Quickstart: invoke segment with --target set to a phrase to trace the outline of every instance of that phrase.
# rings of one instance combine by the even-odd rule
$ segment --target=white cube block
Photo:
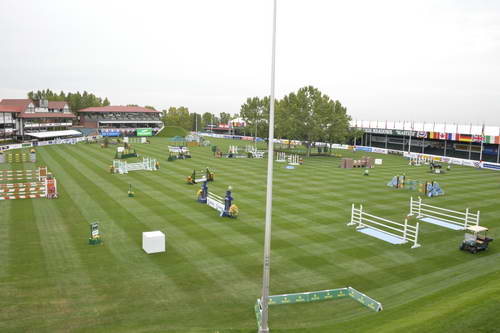
[[[143,232],[143,250],[147,253],[149,254],[154,253],[165,252],[165,235],[163,232],[159,231],[154,231],[150,232]]]
[[[382,165],[382,159],[375,159],[375,165]]]

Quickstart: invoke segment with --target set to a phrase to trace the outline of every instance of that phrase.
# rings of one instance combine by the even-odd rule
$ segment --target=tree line
[[[88,107],[92,107],[109,106],[110,102],[106,96],[104,99],[86,91],[82,93],[78,91],[75,93],[68,92],[67,95],[63,90],[58,94],[54,92],[49,89],[44,89],[46,90],[31,91],[27,93],[28,98],[34,100],[45,99],[49,101],[66,101],[68,104],[72,112],[76,112],[80,110]]]
[[[305,141],[310,149],[312,143],[318,141],[333,143],[343,143],[354,137],[358,137],[362,134],[349,129],[349,122],[351,118],[347,113],[347,109],[340,101],[332,99],[313,86],[305,86],[296,92],[292,92],[280,99],[275,100],[275,138]],[[270,100],[269,96],[262,97],[249,97],[241,106],[239,114],[234,116],[223,111],[218,116],[207,112],[201,114],[195,113],[190,113],[188,108],[183,106],[176,107],[172,106],[167,109],[162,110],[162,121],[169,126],[178,126],[190,131],[196,130],[200,131],[213,125],[228,124],[230,120],[239,116],[245,121],[246,125],[242,130],[244,135],[267,137]],[[28,92],[29,99],[46,99],[50,101],[66,101],[73,112],[89,107],[109,106],[110,102],[107,97],[102,98],[86,91],[66,94],[62,91],[58,94],[50,90],[50,89]],[[145,108],[155,109],[152,105]],[[135,103],[128,106],[137,106]]]
[[[292,92],[280,99],[275,100],[275,138],[299,140],[305,142],[309,152],[313,142],[342,143],[353,135],[349,128],[349,122],[351,118],[347,113],[347,109],[340,101],[331,99],[328,95],[324,94],[318,89],[312,86],[305,86],[296,92]],[[270,98],[266,96],[262,98],[256,97],[247,98],[246,102],[241,106],[240,115],[246,122],[246,130],[253,136],[261,136],[266,137],[268,132],[268,126]]]
[[[163,110],[163,114],[162,119],[165,124],[169,126],[176,126],[181,127],[189,131],[199,130],[200,131],[213,125],[215,127],[221,124],[228,124],[230,120],[234,118],[230,113],[221,112],[218,116],[207,112],[201,114],[197,113],[190,113],[188,108],[183,106],[179,107],[170,107],[166,110]]]

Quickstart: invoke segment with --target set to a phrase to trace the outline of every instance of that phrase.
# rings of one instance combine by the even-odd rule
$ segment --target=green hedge
[[[165,126],[165,127],[162,131],[157,134],[157,136],[162,137],[169,137],[180,136],[185,137],[188,133],[186,130],[180,127],[174,126]]]

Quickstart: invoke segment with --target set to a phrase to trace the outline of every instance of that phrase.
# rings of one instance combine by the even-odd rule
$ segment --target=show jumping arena
[[[190,158],[168,164],[169,142],[166,138],[150,137],[150,144],[133,144],[140,158],[114,161],[117,175],[110,172],[116,149],[101,149],[99,144],[61,144],[36,147],[36,163],[0,163],[0,197],[7,200],[0,200],[0,332],[151,332],[242,333],[256,332],[261,291],[267,158],[274,158],[273,219],[269,321],[272,332],[314,333],[349,332],[495,332],[500,330],[499,302],[500,291],[500,171],[455,165],[444,173],[431,175],[424,159],[409,160],[400,155],[333,149],[330,156],[306,157],[304,147],[281,145],[284,153],[262,158],[217,158],[210,147],[189,146]],[[467,225],[489,227],[488,236],[494,239],[487,251],[474,254],[459,250]],[[265,144],[209,137],[210,142],[224,154],[245,155],[266,150]],[[407,181],[437,182],[446,193],[430,198],[411,184],[402,188],[386,186],[395,175],[405,175]],[[143,232],[163,232],[165,252],[147,254],[142,248]],[[207,183],[206,204],[197,203],[197,192],[203,184],[187,185],[186,178],[196,170],[195,178],[202,181],[206,167],[215,172],[215,181]],[[220,217],[227,209],[229,184],[231,204],[239,206],[238,218]],[[89,231],[93,222],[98,222],[99,242],[89,246]],[[368,168],[355,166],[371,159],[384,160],[363,174]],[[54,187],[57,200],[45,200],[51,191]],[[287,170],[288,164],[302,161],[303,165]],[[20,151],[7,151],[14,160]],[[23,198],[42,198],[31,200],[10,200]]]

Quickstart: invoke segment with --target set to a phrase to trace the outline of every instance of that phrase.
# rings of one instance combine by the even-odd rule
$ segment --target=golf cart
[[[489,242],[493,241],[493,239],[486,237],[486,233],[488,230],[488,228],[477,225],[475,226],[471,226],[466,228],[466,232],[464,238],[460,246],[460,250],[468,251],[474,254],[482,250],[487,250]]]

